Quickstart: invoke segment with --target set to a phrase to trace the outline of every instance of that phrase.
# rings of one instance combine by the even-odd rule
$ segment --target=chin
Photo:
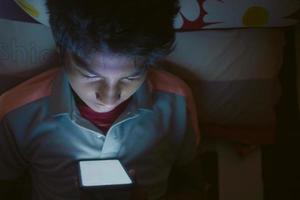
[[[91,108],[95,111],[101,113],[109,112],[113,110],[113,109],[117,107],[115,106],[108,107],[101,105],[96,105],[92,107]]]

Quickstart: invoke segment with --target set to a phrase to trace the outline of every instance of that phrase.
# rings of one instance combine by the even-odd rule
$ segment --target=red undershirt
[[[89,107],[81,100],[80,100],[78,96],[75,98],[77,106],[82,117],[83,117],[91,122],[99,128],[105,134],[114,122],[125,109],[127,106],[129,102],[129,99],[123,102],[111,111],[103,113],[96,112]]]

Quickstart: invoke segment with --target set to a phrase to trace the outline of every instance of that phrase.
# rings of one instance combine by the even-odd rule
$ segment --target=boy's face
[[[112,110],[135,93],[145,80],[147,72],[146,68],[143,65],[143,60],[136,60],[124,56],[96,53],[91,56],[88,62],[84,61],[77,56],[67,52],[66,59],[67,72],[70,84],[72,88],[82,101],[92,109],[97,112],[108,112]]]

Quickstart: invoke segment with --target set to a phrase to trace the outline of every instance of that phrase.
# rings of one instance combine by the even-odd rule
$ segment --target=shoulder
[[[8,113],[11,111],[21,107],[27,104],[48,96],[50,95],[51,91],[52,81],[60,71],[59,68],[55,68],[47,71],[36,76],[24,82],[10,90],[9,90],[0,96],[0,120]]]
[[[198,122],[198,116],[196,104],[191,90],[187,84],[179,78],[172,74],[168,72],[161,70],[155,70],[151,69],[149,72],[149,76],[150,84],[152,88],[153,91],[161,91],[174,94],[179,96],[183,96],[185,99],[187,109],[191,125],[195,134],[195,140],[197,144],[199,144],[200,138],[200,132]]]
[[[188,85],[182,80],[176,76],[170,73],[163,70],[151,69],[149,72],[148,77],[150,81],[152,90],[156,90],[171,93],[182,96],[186,97],[190,97],[191,95],[191,91]]]

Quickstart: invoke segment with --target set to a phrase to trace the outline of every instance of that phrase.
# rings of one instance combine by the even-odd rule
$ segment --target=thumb
[[[145,191],[144,190],[139,184],[137,175],[136,170],[132,169],[131,168],[128,172],[129,175],[132,179],[134,183],[134,184],[132,192],[132,200],[147,200],[147,196]]]
[[[130,177],[130,179],[131,177],[133,181],[136,182],[136,171],[134,169],[130,169],[129,171],[128,169],[128,173]]]

